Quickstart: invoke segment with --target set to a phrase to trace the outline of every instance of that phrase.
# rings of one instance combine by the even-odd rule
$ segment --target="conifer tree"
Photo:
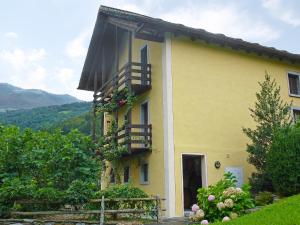
[[[254,179],[258,177],[257,175],[265,175],[267,154],[270,148],[272,142],[274,131],[278,128],[290,123],[290,108],[291,104],[286,103],[281,99],[280,92],[280,86],[276,83],[275,79],[271,79],[271,76],[266,72],[265,76],[265,80],[263,82],[259,82],[260,90],[256,95],[257,100],[255,104],[254,108],[250,109],[251,116],[256,124],[255,129],[247,128],[243,128],[243,131],[248,137],[251,141],[247,146],[247,152],[250,154],[248,159],[249,163],[253,164],[257,170],[257,174],[253,174],[252,177]],[[264,177],[266,176],[259,176]]]

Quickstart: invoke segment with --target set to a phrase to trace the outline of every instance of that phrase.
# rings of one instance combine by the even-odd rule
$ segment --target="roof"
[[[115,22],[119,25],[123,25],[129,29],[133,29],[133,31],[144,29],[146,33],[152,32],[152,39],[158,41],[163,41],[165,33],[169,32],[175,35],[180,35],[187,36],[195,40],[201,40],[205,42],[218,45],[236,50],[242,50],[249,53],[254,53],[263,56],[285,61],[291,63],[300,65],[300,54],[294,54],[287,51],[281,50],[271,47],[264,46],[257,43],[248,42],[241,39],[233,38],[220,34],[211,33],[203,29],[198,29],[189,27],[179,24],[168,22],[161,19],[155,18],[140,14],[105,6],[101,6],[98,15],[92,38],[83,70],[79,86],[78,89],[89,90],[93,90],[91,82],[93,79],[94,74],[89,65],[93,60],[91,57],[95,56],[95,49],[92,48],[97,48],[97,44],[101,44],[99,38],[103,29],[105,19],[108,23]],[[135,35],[139,35],[137,31]]]

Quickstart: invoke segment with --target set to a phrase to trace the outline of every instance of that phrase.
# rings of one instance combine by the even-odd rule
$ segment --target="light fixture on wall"
[[[221,165],[220,161],[215,161],[214,165],[216,169],[218,169],[222,166]]]

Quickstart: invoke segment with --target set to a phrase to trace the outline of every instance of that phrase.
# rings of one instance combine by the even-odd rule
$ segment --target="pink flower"
[[[225,216],[222,220],[222,222],[230,221],[230,218],[227,216]]]
[[[195,203],[192,207],[192,211],[195,212],[196,212],[200,209],[198,205],[196,204]]]
[[[201,224],[209,224],[208,220],[203,220],[202,219]]]
[[[215,200],[215,196],[213,195],[209,195],[208,197],[208,201],[214,201]]]

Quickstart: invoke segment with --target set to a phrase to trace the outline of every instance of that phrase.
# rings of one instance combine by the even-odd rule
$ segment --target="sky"
[[[201,28],[214,33],[222,33],[231,37],[241,38],[247,41],[254,42],[300,54],[300,0],[294,0],[156,0],[25,0],[0,0],[0,81],[24,88],[42,89],[57,94],[69,94],[83,100],[92,100],[93,93],[77,90],[78,83],[95,22],[99,6],[104,5],[136,12],[197,28]]]

